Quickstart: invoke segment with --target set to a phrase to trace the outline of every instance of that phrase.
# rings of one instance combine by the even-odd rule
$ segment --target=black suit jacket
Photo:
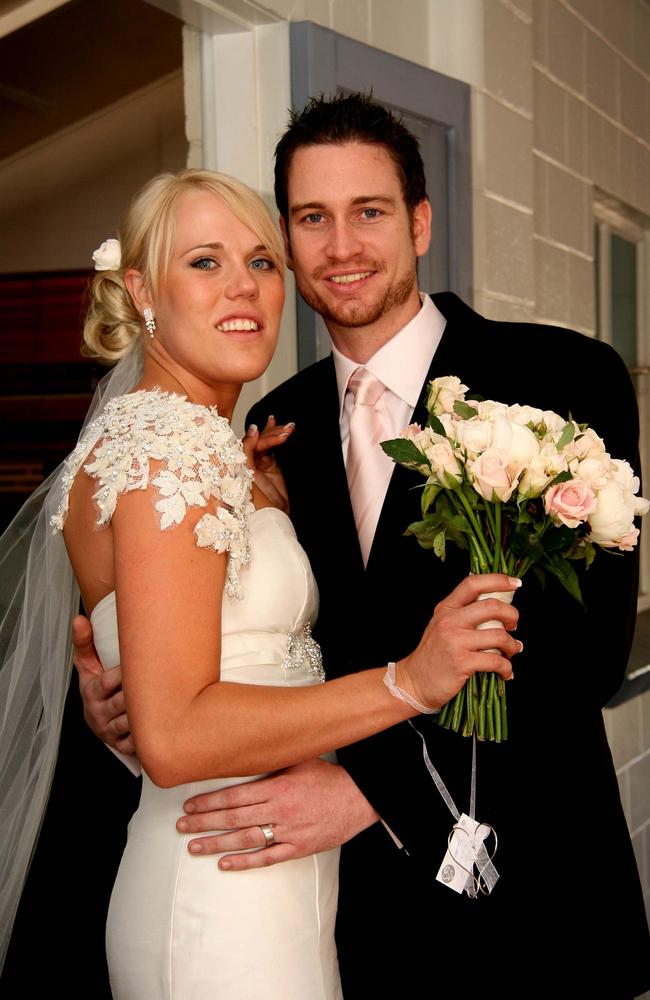
[[[338,752],[338,759],[406,847],[400,852],[379,823],[344,847],[342,860],[338,941],[346,998],[387,995],[408,983],[405,996],[427,995],[437,984],[457,996],[493,995],[542,996],[568,962],[564,980],[583,990],[590,981],[603,997],[629,997],[649,987],[650,942],[636,869],[600,710],[623,680],[634,627],[638,556],[600,554],[584,579],[585,612],[552,580],[543,592],[531,576],[515,599],[521,613],[518,635],[526,649],[515,661],[516,680],[508,686],[510,738],[507,744],[478,746],[478,819],[492,823],[500,840],[495,862],[502,878],[491,896],[471,901],[434,881],[453,820],[425,770],[419,738],[406,723]],[[278,453],[287,484],[295,529],[313,565],[321,600],[317,630],[329,678],[397,659],[413,650],[435,605],[468,570],[466,555],[450,548],[444,564],[402,532],[419,514],[418,476],[400,466],[394,469],[365,572],[348,495],[338,424],[339,401],[331,356],[290,379],[254,407],[249,418],[262,426],[270,412],[281,422],[295,420],[296,431]],[[611,455],[626,459],[638,470],[638,417],[632,386],[622,361],[611,348],[567,329],[486,321],[449,292],[432,297],[448,323],[426,379],[455,374],[474,392],[509,403],[525,403],[588,422],[605,440]],[[430,754],[461,811],[468,809],[471,741],[439,729],[431,718],[420,717],[416,725],[425,734]],[[537,993],[523,991],[516,975],[504,971],[498,957],[506,946],[536,966]],[[478,968],[494,967],[495,980],[478,977],[462,992],[468,950]],[[412,418],[423,425],[427,415],[421,401]],[[384,946],[392,951],[388,963],[378,959]],[[603,992],[604,977],[612,975],[610,992]],[[577,927],[590,953],[576,943]],[[428,959],[432,948],[437,957],[434,971]]]

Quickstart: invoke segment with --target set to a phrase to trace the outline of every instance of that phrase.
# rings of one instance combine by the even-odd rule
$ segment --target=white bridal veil
[[[0,539],[0,970],[2,969],[20,897],[47,804],[57,755],[64,705],[72,668],[71,621],[79,608],[79,591],[70,566],[61,532],[54,534],[49,521],[59,505],[64,463],[53,472],[24,505]],[[99,383],[83,426],[102,412],[109,400],[131,389],[141,377],[143,358],[141,341]]]

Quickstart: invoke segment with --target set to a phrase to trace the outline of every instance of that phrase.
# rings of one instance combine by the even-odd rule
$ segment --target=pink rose
[[[596,510],[596,498],[594,492],[586,483],[579,479],[573,479],[553,486],[546,492],[544,499],[545,509],[555,523],[561,523],[570,528],[576,528],[583,522],[587,520],[588,516]]]
[[[467,462],[467,469],[474,488],[483,498],[489,501],[498,500],[506,503],[513,493],[514,487],[508,468],[510,457],[507,453],[489,447],[476,460]]]
[[[414,423],[409,425],[402,431],[400,436],[405,439],[412,441],[415,441],[418,436],[422,433],[422,428],[418,423]]]
[[[422,429],[419,424],[413,423],[405,428],[401,433],[400,437],[404,438],[414,444],[417,449],[422,453],[423,463],[412,462],[404,463],[407,467],[416,469],[424,475],[428,475],[430,470],[425,461],[424,449],[430,444],[431,438],[431,432],[429,428]]]

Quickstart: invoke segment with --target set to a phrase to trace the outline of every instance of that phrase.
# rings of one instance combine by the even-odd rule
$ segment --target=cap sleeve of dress
[[[251,495],[252,472],[248,468],[242,446],[229,424],[215,409],[191,403],[185,397],[154,390],[144,390],[112,399],[102,414],[90,424],[67,460],[60,502],[51,522],[54,530],[62,530],[67,516],[70,489],[81,467],[98,482],[98,488],[93,497],[97,507],[96,525],[101,528],[110,522],[120,493],[153,487],[158,495],[155,505],[163,532],[183,522],[189,508],[206,507],[211,499],[217,501],[216,513],[207,513],[197,522],[194,532],[197,546],[229,554],[226,588],[228,596],[240,596],[239,571],[249,558],[248,517],[252,510]]]

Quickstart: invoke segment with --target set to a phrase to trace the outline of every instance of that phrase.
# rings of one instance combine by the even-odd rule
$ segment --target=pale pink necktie
[[[387,419],[382,399],[386,386],[365,368],[359,367],[353,372],[347,387],[354,397],[354,406],[350,417],[349,440],[346,470],[352,507],[364,563],[366,564],[371,547],[381,505],[378,496],[382,488],[382,465],[385,457],[378,443],[388,437]]]

